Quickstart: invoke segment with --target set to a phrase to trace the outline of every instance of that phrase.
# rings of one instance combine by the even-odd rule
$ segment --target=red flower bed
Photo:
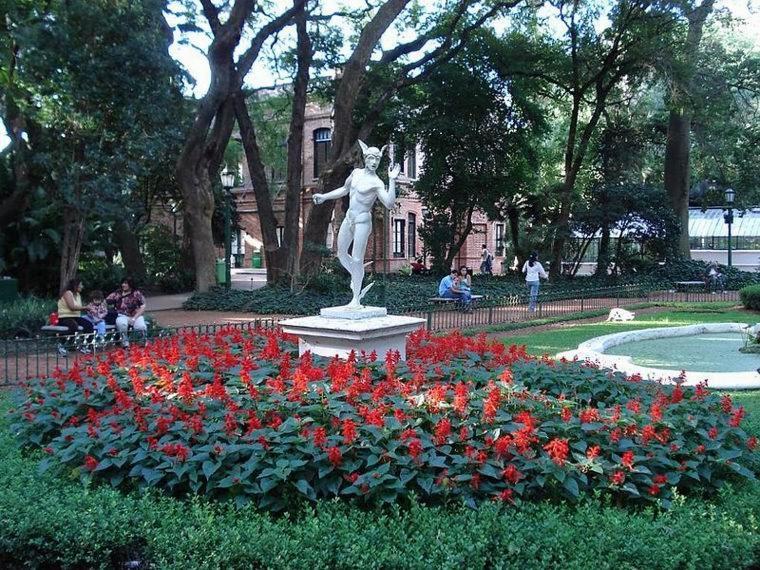
[[[188,492],[255,502],[262,508],[281,509],[300,498],[355,497],[366,503],[393,502],[413,493],[432,503],[456,499],[472,504],[485,499],[510,502],[547,497],[575,498],[596,489],[634,501],[668,500],[674,489],[716,487],[731,476],[754,478],[756,441],[741,430],[744,410],[700,385],[696,390],[660,385],[583,364],[530,359],[522,349],[457,334],[433,338],[423,331],[411,336],[406,364],[392,355],[379,360],[373,355],[359,355],[348,362],[298,356],[294,342],[278,333],[227,329],[212,336],[191,333],[106,355],[25,386],[25,400],[12,412],[15,432],[24,445],[41,447],[49,456],[44,462],[119,487],[158,487],[179,495]]]

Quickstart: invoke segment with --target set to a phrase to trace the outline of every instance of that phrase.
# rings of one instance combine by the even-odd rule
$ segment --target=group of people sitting
[[[459,270],[452,268],[449,275],[442,278],[439,284],[438,291],[439,297],[449,299],[456,299],[466,309],[471,308],[472,298],[472,271],[466,266],[462,266]]]
[[[79,332],[86,334],[95,334],[96,338],[103,339],[106,331],[106,325],[114,325],[120,334],[122,347],[128,346],[129,342],[127,333],[130,327],[144,334],[147,330],[147,325],[143,316],[145,309],[145,299],[131,278],[123,279],[118,290],[105,297],[101,291],[94,290],[89,293],[89,303],[83,304],[82,298],[83,284],[81,280],[76,278],[69,281],[59,297],[57,309],[57,325],[66,327],[68,335],[73,335]]]
[[[442,278],[438,287],[438,297],[457,300],[465,309],[470,309],[472,301],[472,270],[465,266],[461,266],[459,270],[452,268],[449,275]],[[529,293],[529,311],[533,313],[536,309],[541,278],[548,280],[548,275],[538,260],[538,253],[534,251],[525,262],[522,269]],[[487,255],[483,259],[488,260],[489,252],[485,249]],[[481,264],[481,274],[486,272]]]

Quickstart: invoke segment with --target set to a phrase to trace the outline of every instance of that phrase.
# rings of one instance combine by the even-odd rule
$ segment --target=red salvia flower
[[[434,440],[437,445],[443,445],[446,441],[451,433],[451,421],[447,418],[445,418],[440,421],[436,425],[434,429]]]
[[[568,439],[554,438],[547,443],[543,448],[548,454],[552,461],[556,464],[560,466],[564,465],[569,454]]]
[[[341,431],[343,436],[343,440],[344,444],[349,445],[356,439],[357,435],[356,425],[353,420],[349,419],[344,419],[341,425]]]
[[[624,472],[622,471],[615,471],[610,478],[611,481],[613,485],[618,485],[618,486],[622,485],[625,481],[626,476]]]
[[[329,447],[327,450],[327,454],[329,462],[335,467],[339,467],[342,462],[342,455],[341,450],[337,447]]]
[[[628,450],[623,453],[621,457],[621,464],[625,467],[631,470],[633,469],[634,455],[633,451]]]
[[[591,460],[599,456],[601,450],[600,446],[596,445],[595,445],[588,447],[586,451],[586,455],[587,459]]]
[[[571,420],[573,416],[572,411],[569,407],[563,407],[560,415],[563,422],[567,423]]]
[[[90,455],[86,455],[84,459],[84,468],[90,471],[94,471],[97,467],[99,463],[94,457]]]
[[[521,479],[525,476],[512,464],[510,464],[502,471],[502,475],[505,480],[514,485]]]

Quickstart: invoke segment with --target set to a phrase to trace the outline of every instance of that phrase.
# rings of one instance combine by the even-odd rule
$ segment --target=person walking
[[[493,264],[493,255],[488,249],[487,244],[482,244],[481,258],[480,271],[481,274],[485,274],[492,275],[494,270],[492,268]]]
[[[530,296],[529,307],[529,312],[534,312],[536,309],[541,276],[548,281],[548,275],[545,271],[540,262],[537,261],[538,253],[534,251],[530,254],[529,258],[523,265],[522,271],[526,276],[526,283],[528,287]]]

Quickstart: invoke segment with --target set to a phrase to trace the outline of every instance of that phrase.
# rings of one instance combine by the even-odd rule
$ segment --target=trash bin
[[[255,268],[261,268],[262,266],[262,258],[261,251],[259,250],[255,250],[252,255],[252,267]]]
[[[0,301],[15,301],[18,297],[18,281],[14,278],[4,277],[0,279]]]
[[[216,262],[216,278],[217,284],[222,285],[226,283],[226,271],[224,259],[218,258]]]
[[[235,268],[242,268],[244,263],[244,254],[242,253],[235,253],[234,256],[235,261],[234,264]]]

